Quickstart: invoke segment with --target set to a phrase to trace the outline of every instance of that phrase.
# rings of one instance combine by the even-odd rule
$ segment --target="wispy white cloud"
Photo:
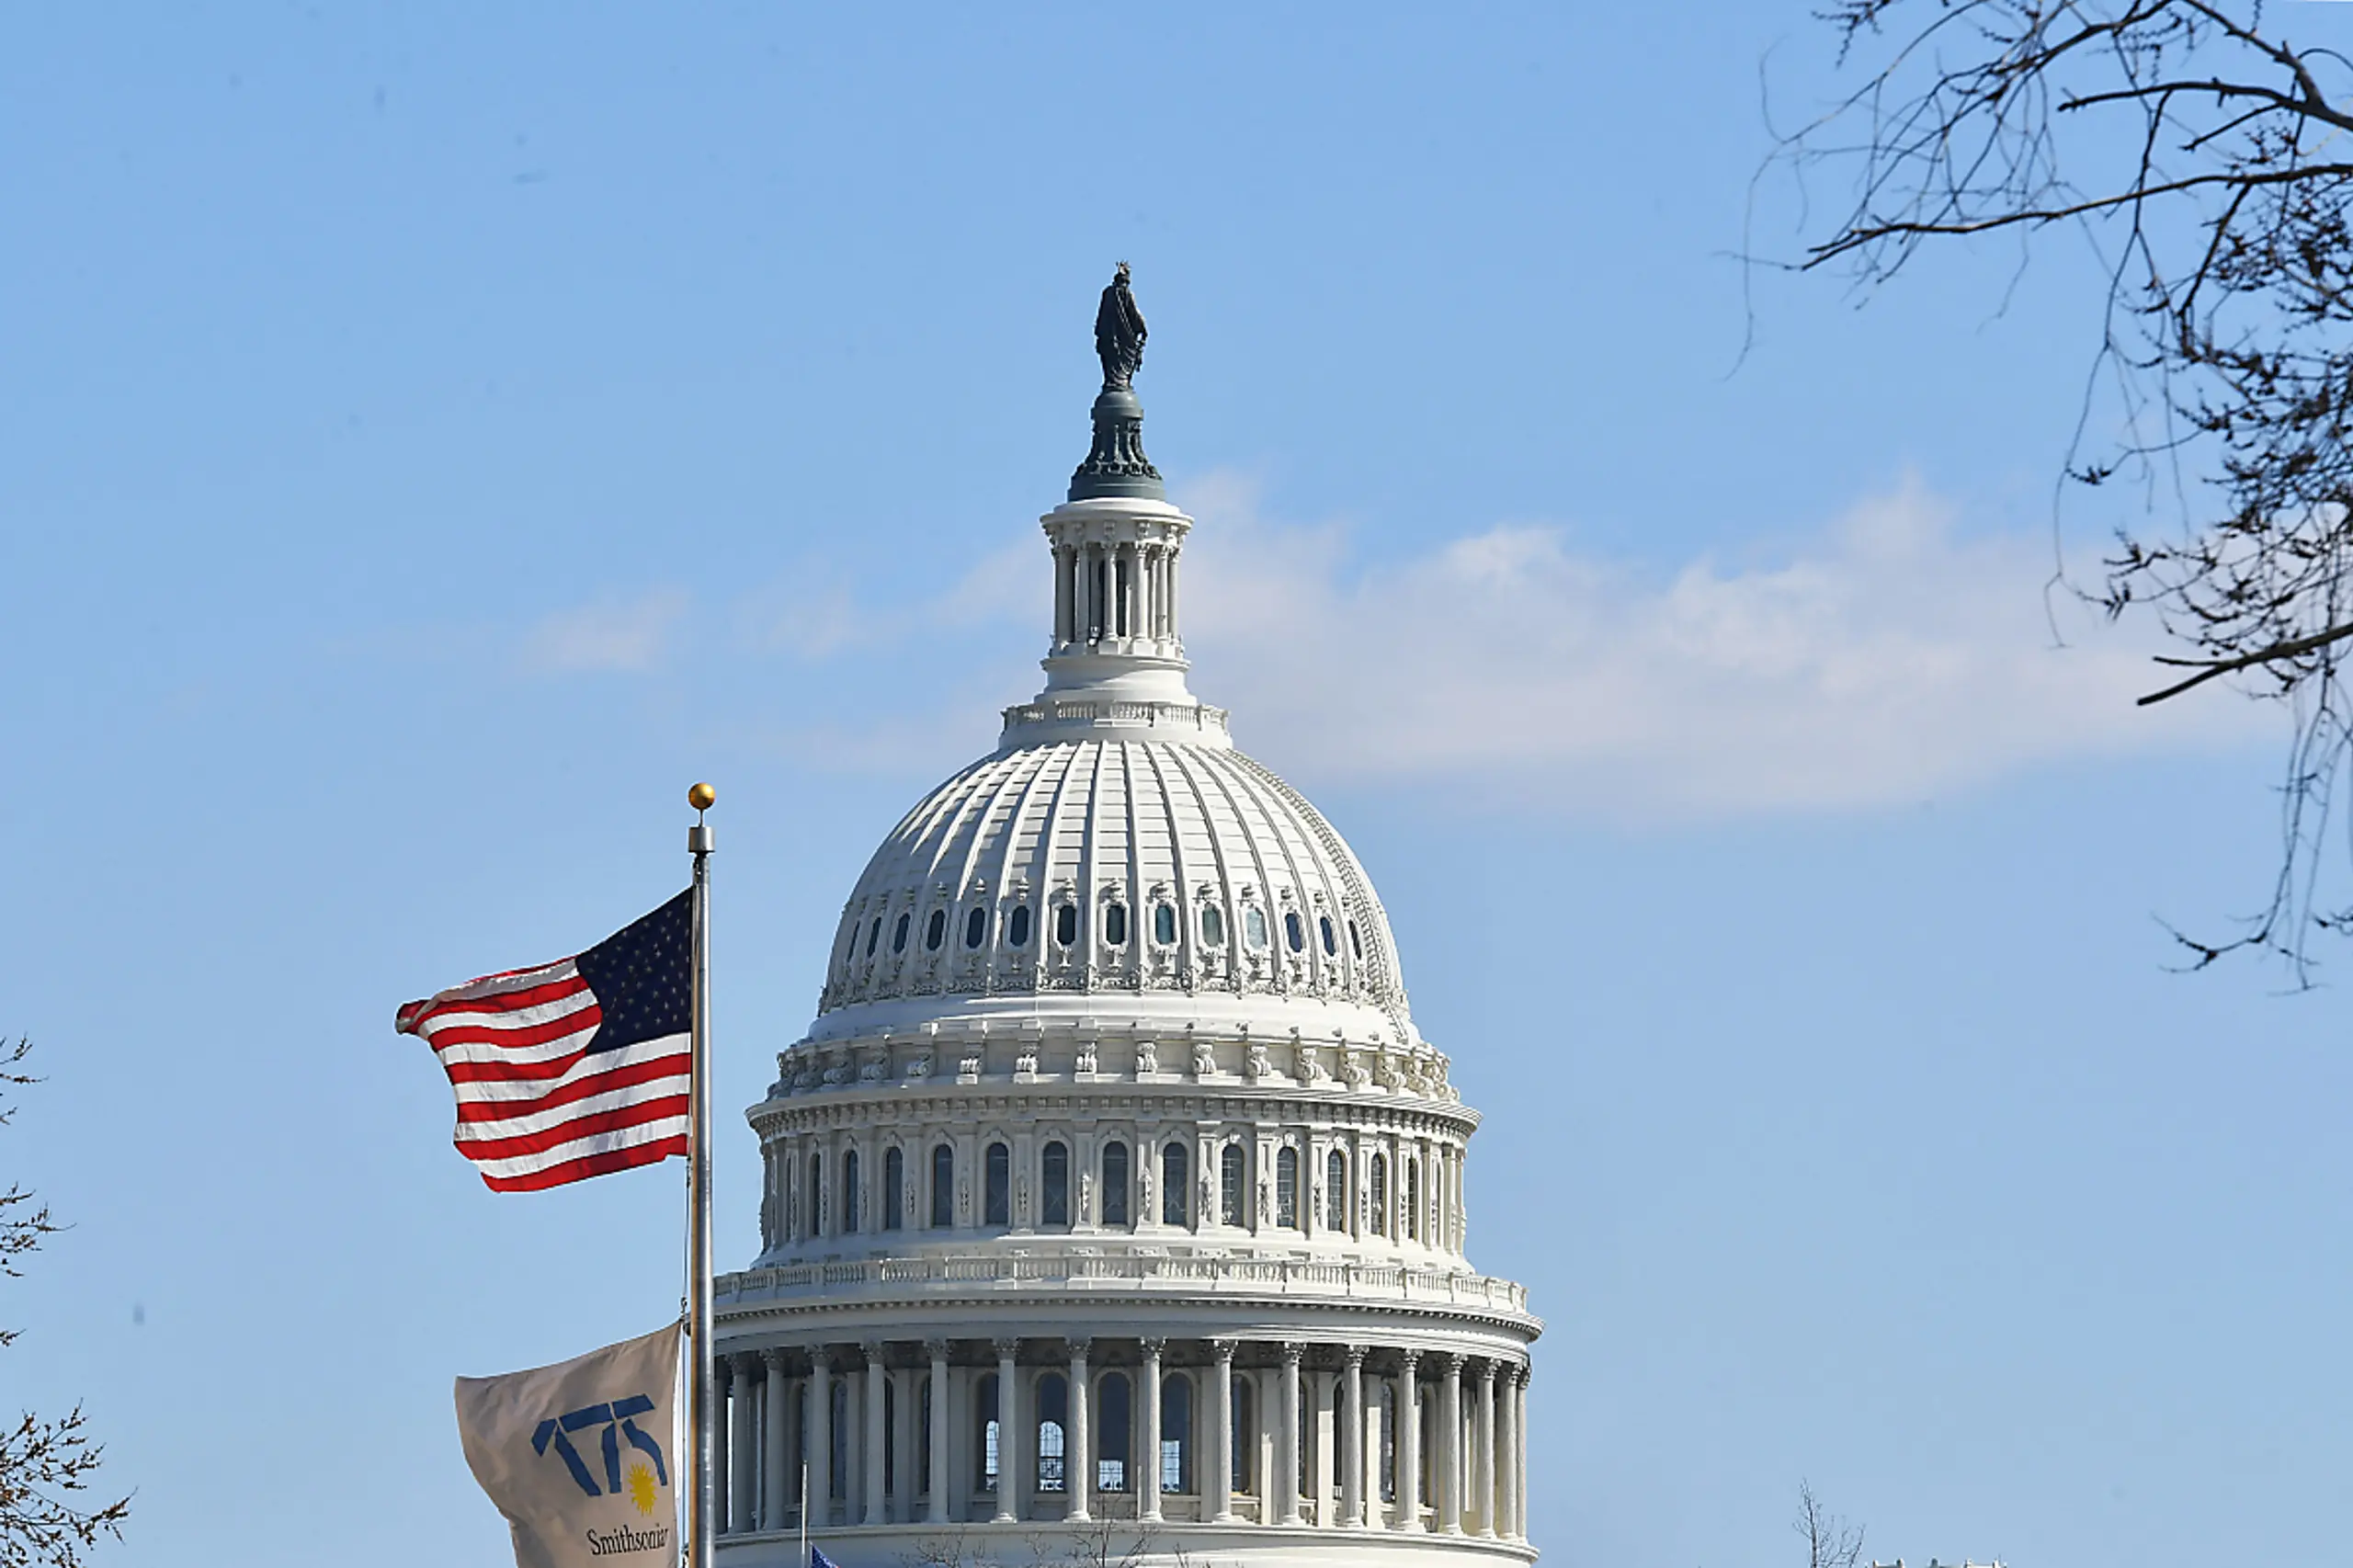
[[[2131,702],[2153,680],[2144,640],[2085,615],[2064,596],[2046,609],[2047,537],[1959,534],[1952,507],[1914,483],[1863,503],[1778,563],[1735,568],[1704,557],[1667,574],[1578,553],[1556,528],[1497,526],[1404,562],[1353,570],[1344,530],[1270,525],[1244,482],[1220,477],[1186,496],[1200,525],[1187,553],[1186,631],[1203,697],[1232,707],[1242,743],[1262,735],[1303,776],[1462,781],[1573,810],[1639,814],[1724,814],[1867,806],[1924,799],[2050,762],[2215,744],[2249,733],[2244,703],[2143,710]],[[2069,642],[2053,639],[2054,611]]]
[[[1360,562],[1346,528],[1268,519],[1245,478],[1220,474],[1188,486],[1179,499],[1199,521],[1186,551],[1184,616],[1196,693],[1232,710],[1238,742],[1307,783],[1356,780],[1437,783],[1574,812],[1618,817],[1694,817],[1863,808],[1918,801],[2067,760],[2228,744],[2256,732],[2261,714],[2227,699],[2142,710],[2131,700],[2154,682],[2146,629],[2108,626],[2063,593],[2045,596],[2052,561],[2046,534],[1963,532],[1952,506],[1915,482],[1863,502],[1772,558],[1737,565],[1705,557],[1665,570],[1581,551],[1554,526],[1496,525],[1403,560]],[[926,604],[861,602],[844,586],[794,590],[806,624],[841,630],[779,643],[805,657],[903,642],[910,627],[968,626],[983,634],[955,664],[952,696],[927,674],[919,708],[893,716],[794,732],[795,747],[845,767],[898,772],[947,766],[993,729],[993,705],[1028,697],[1017,661],[981,672],[1044,633],[1049,595],[1043,547],[1027,540],[983,556],[951,591]]]
[[[674,631],[688,608],[688,597],[682,589],[662,587],[631,598],[608,600],[550,614],[539,621],[523,640],[522,661],[525,668],[539,675],[641,671],[655,665],[665,653]]]

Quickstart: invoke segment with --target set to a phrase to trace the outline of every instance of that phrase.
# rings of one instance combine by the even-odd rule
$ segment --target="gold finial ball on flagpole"
[[[688,800],[690,806],[699,812],[707,811],[715,803],[716,794],[714,788],[709,782],[697,782],[691,786],[688,792]]]

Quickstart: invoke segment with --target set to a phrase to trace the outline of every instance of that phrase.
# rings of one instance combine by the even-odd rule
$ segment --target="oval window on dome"
[[[1105,906],[1103,921],[1105,941],[1114,947],[1124,945],[1128,936],[1128,914],[1125,904],[1114,902]]]
[[[1268,944],[1268,931],[1264,913],[1256,904],[1249,904],[1245,907],[1244,919],[1245,940],[1252,949],[1264,949]]]
[[[1176,919],[1174,905],[1165,902],[1156,903],[1154,913],[1154,936],[1155,940],[1164,946],[1172,945],[1176,941]]]
[[[1299,914],[1295,911],[1287,911],[1284,915],[1285,935],[1290,949],[1295,953],[1303,951],[1305,945],[1304,927]]]
[[[1322,949],[1327,957],[1336,956],[1337,948],[1335,928],[1332,921],[1328,915],[1319,916],[1319,926]]]
[[[877,950],[882,924],[882,916],[877,915],[872,922],[866,945],[866,957],[872,958]]]
[[[1030,933],[1030,911],[1025,903],[1015,907],[1008,920],[1007,937],[1008,944],[1016,949],[1027,947]]]
[[[1347,931],[1352,956],[1359,962],[1363,960],[1364,954],[1357,923],[1350,919],[1347,923]]]
[[[986,930],[986,912],[983,907],[974,906],[968,914],[964,937],[964,945],[968,949],[979,948],[984,938]]]
[[[911,921],[911,915],[903,913],[898,919],[894,930],[892,948],[893,954],[904,951],[909,933]]]
[[[926,950],[937,951],[944,942],[947,921],[946,911],[935,909],[927,923],[926,937]]]
[[[1056,940],[1066,948],[1074,945],[1078,938],[1078,922],[1076,905],[1066,903],[1058,906],[1056,912]]]
[[[1224,921],[1221,908],[1215,904],[1203,904],[1200,913],[1200,931],[1204,945],[1211,948],[1222,948],[1225,942]]]

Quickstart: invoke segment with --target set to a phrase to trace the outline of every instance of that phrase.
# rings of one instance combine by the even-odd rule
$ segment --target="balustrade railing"
[[[1463,1272],[1406,1265],[1317,1260],[1114,1254],[990,1254],[787,1264],[724,1275],[715,1282],[720,1300],[746,1301],[795,1295],[881,1293],[893,1287],[932,1288],[980,1284],[1083,1287],[1092,1281],[1197,1287],[1259,1293],[1416,1301],[1526,1312],[1527,1289],[1512,1281]]]

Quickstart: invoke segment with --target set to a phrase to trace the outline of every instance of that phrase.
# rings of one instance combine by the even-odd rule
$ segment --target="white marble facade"
[[[812,1535],[843,1568],[900,1563],[1533,1560],[1526,1528],[1529,1347],[1540,1328],[1520,1287],[1469,1265],[1463,1164],[1478,1119],[1449,1085],[1447,1060],[1415,1033],[1387,918],[1354,853],[1303,797],[1233,747],[1225,713],[1190,696],[1179,626],[1181,549],[1191,520],[1164,500],[1076,499],[1044,517],[1056,592],[1045,690],[1006,711],[1001,745],[924,798],[883,841],[843,910],[814,1024],[779,1058],[779,1080],[749,1117],[766,1156],[759,1256],[720,1282],[722,1562],[733,1568],[794,1562],[805,1469]]]

